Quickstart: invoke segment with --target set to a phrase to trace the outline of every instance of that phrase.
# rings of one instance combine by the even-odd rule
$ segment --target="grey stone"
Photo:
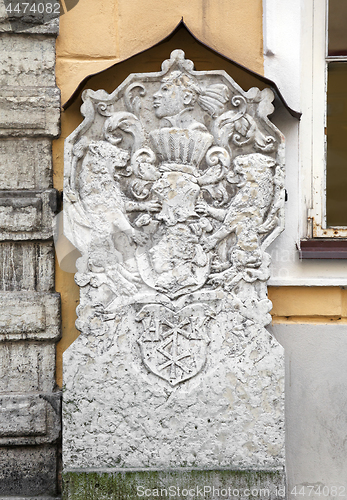
[[[0,138],[0,162],[1,166],[0,173],[0,178],[1,188],[5,190],[26,189],[46,189],[52,187],[52,163],[51,140],[44,138],[19,138],[13,139],[9,138]]]
[[[31,496],[24,496],[26,497],[20,496],[9,496],[11,497],[6,496],[2,496],[1,495],[0,500],[61,500],[61,496],[53,496],[33,496],[29,495]]]
[[[24,491],[26,496],[33,496],[48,495],[52,496],[57,494],[56,474],[57,464],[57,459],[56,446],[47,446],[27,447],[22,447],[0,448],[0,495],[5,496],[21,496]]]
[[[40,34],[47,35],[58,35],[59,31],[59,18],[57,17],[39,25],[37,16],[31,16],[23,12],[24,6],[19,13],[13,12],[11,18],[6,11],[6,8],[10,2],[5,2],[4,0],[0,0],[0,33],[22,33],[34,35]]]
[[[185,59],[183,51],[175,50],[157,73],[132,74],[113,92],[85,90],[83,94],[83,123],[65,140],[64,207],[64,234],[83,255],[76,262],[75,282],[81,287],[76,326],[82,333],[64,353],[64,414],[63,450],[65,467],[185,467],[275,468],[284,465],[284,365],[283,348],[264,328],[271,322],[271,304],[267,297],[270,258],[265,250],[284,228],[284,136],[267,118],[272,112],[274,95],[270,89],[245,91],[224,71],[195,71],[193,62]]]
[[[1,495],[0,500],[61,500],[61,496],[33,496],[29,495],[31,496],[24,496],[26,497],[20,496],[13,496],[7,497],[9,496],[2,496]]]
[[[9,445],[30,445],[56,442],[60,436],[61,420],[61,392],[56,393],[31,395],[0,395],[0,446]]]
[[[46,434],[47,430],[47,410],[45,402],[36,396],[18,396],[6,395],[0,397],[0,442],[2,437],[42,436]]]
[[[347,489],[347,444],[346,440],[347,418],[347,365],[345,361],[347,349],[347,324],[332,322],[328,324],[291,323],[273,324],[270,329],[285,348],[286,371],[286,459],[288,470],[288,492],[292,492],[291,498],[327,497],[332,500],[344,496]]]
[[[0,191],[0,240],[24,240],[28,239],[35,240],[41,240],[48,239],[53,237],[53,219],[57,206],[57,191],[53,189],[42,192],[32,191]]]
[[[0,34],[0,52],[2,55],[0,62],[0,86],[55,86],[55,38],[51,37],[44,37],[36,36],[35,38],[26,35]]]
[[[13,21],[9,22],[4,20],[0,22],[0,33],[22,33],[32,35],[40,35],[57,36],[59,33],[59,19],[53,19],[52,21],[47,23],[36,25],[30,24],[21,20]]]
[[[48,393],[53,391],[55,387],[55,345],[39,342],[17,341],[19,342],[2,342],[0,345],[0,394],[7,394],[12,392],[20,394],[27,392],[43,392]]]
[[[54,250],[52,242],[41,243],[37,242],[0,242],[0,291],[38,291],[42,292],[54,290]]]
[[[229,328],[236,323],[232,303],[225,300],[222,311],[208,323],[207,329],[200,322],[200,336],[208,339],[206,360],[198,374],[178,384],[171,375],[174,386],[157,375],[154,370],[142,365],[141,348],[146,350],[143,356],[145,365],[156,346],[165,351],[165,342],[171,341],[169,328],[162,328],[169,338],[152,345],[149,328],[155,333],[154,321],[146,332],[145,347],[139,344],[144,337],[141,325],[136,321],[134,307],[128,306],[117,314],[118,325],[115,330],[107,331],[98,320],[91,321],[90,333],[83,332],[64,354],[63,454],[65,467],[105,467],[109,466],[162,468],[171,467],[198,467],[269,468],[284,465],[284,370],[283,349],[266,331],[253,326],[246,332],[233,333]],[[161,319],[189,336],[189,325],[184,325],[184,313],[195,319],[198,311],[179,309],[177,317],[161,306]],[[189,341],[180,335],[177,344],[171,347],[180,355],[189,355]],[[193,353],[197,365],[203,355],[195,346],[203,342],[195,340]],[[208,307],[200,295],[200,304],[204,309]]]
[[[0,292],[0,341],[19,340],[52,340],[57,341],[60,337],[60,298],[59,294],[47,293],[18,292],[14,293],[6,292]]]
[[[37,265],[36,290],[41,292],[48,291],[53,291],[55,286],[54,275],[54,247],[52,243],[41,243],[37,245]]]
[[[5,9],[11,2],[0,0],[0,51],[2,55],[0,63],[0,181],[1,185],[0,202],[0,263],[0,498],[30,498],[39,500],[58,497],[59,452],[61,435],[61,392],[55,392],[55,345],[60,337],[60,296],[54,291],[54,258],[52,220],[59,207],[57,193],[52,187],[52,163],[51,140],[59,135],[60,92],[55,85],[55,37],[58,32],[59,18],[43,24],[48,17],[15,12],[8,14]],[[21,9],[28,8],[25,3],[18,2]]]
[[[55,138],[59,136],[60,100],[60,93],[59,89],[52,87],[36,87],[32,88],[20,87],[1,87],[0,106],[2,111],[0,118],[0,136],[46,136]]]

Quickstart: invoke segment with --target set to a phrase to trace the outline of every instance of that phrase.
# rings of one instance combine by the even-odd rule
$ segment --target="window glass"
[[[328,27],[328,56],[347,56],[347,0],[329,0]]]
[[[327,201],[326,205],[327,223],[328,226],[347,226],[347,62],[330,62],[328,65],[328,84],[327,107],[327,185]]]

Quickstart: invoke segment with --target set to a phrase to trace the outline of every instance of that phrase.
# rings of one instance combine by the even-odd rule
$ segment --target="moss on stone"
[[[63,473],[63,481],[64,487],[63,500],[132,500],[144,498],[181,499],[185,498],[190,499],[199,497],[204,499],[221,498],[240,500],[247,497],[241,494],[241,490],[250,490],[249,499],[264,498],[272,500],[284,498],[285,473],[281,470],[268,471],[264,470],[198,470],[186,469],[161,471],[155,470],[148,470],[132,471],[113,469],[103,471],[67,471]],[[196,495],[182,494],[182,490],[197,490],[199,487],[203,491],[204,495]],[[212,495],[212,487],[220,490],[219,494]],[[228,491],[228,496],[220,494],[223,489]],[[232,495],[233,490],[239,490],[239,494]],[[204,490],[204,486],[211,487],[211,491]],[[251,495],[252,489],[255,494],[257,489],[258,494]],[[259,490],[269,490],[264,492]]]

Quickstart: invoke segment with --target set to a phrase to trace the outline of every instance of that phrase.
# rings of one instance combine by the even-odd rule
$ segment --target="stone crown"
[[[213,142],[213,136],[207,131],[176,128],[161,128],[151,132],[150,137],[154,147],[162,163],[175,163],[185,165],[189,165],[198,168],[207,151]]]

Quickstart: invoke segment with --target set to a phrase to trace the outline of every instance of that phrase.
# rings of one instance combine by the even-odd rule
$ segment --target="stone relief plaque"
[[[77,459],[73,449],[83,444],[89,464],[100,465],[100,455],[105,464],[135,466],[187,464],[219,465],[223,462],[246,465],[252,462],[268,466],[283,464],[283,361],[281,348],[264,328],[271,320],[271,303],[267,297],[270,256],[264,251],[283,229],[284,185],[284,137],[267,117],[273,111],[271,90],[252,88],[245,93],[224,71],[197,71],[181,50],[175,50],[157,73],[132,74],[112,93],[84,90],[81,111],[85,121],[67,138],[65,150],[64,233],[80,252],[75,279],[81,290],[76,326],[83,333],[65,355],[65,454],[67,462]],[[204,454],[204,440],[210,439],[206,424],[197,445],[183,445],[195,420],[201,418],[201,410],[218,416],[219,422],[238,427],[237,437],[217,439],[217,428],[212,432],[216,453]],[[149,438],[161,413],[165,421],[173,418],[174,400],[187,417],[174,428],[187,436],[179,443],[171,442],[168,451],[158,451],[161,431]],[[130,449],[137,438],[127,429],[122,397],[129,398],[129,405],[144,417],[141,459]],[[95,407],[102,405],[111,428],[102,422],[87,439],[76,423],[76,411],[81,412],[80,404],[84,407],[81,417],[90,423]],[[112,428],[114,446],[103,448],[101,436],[107,436]],[[206,397],[212,408],[206,410]]]

